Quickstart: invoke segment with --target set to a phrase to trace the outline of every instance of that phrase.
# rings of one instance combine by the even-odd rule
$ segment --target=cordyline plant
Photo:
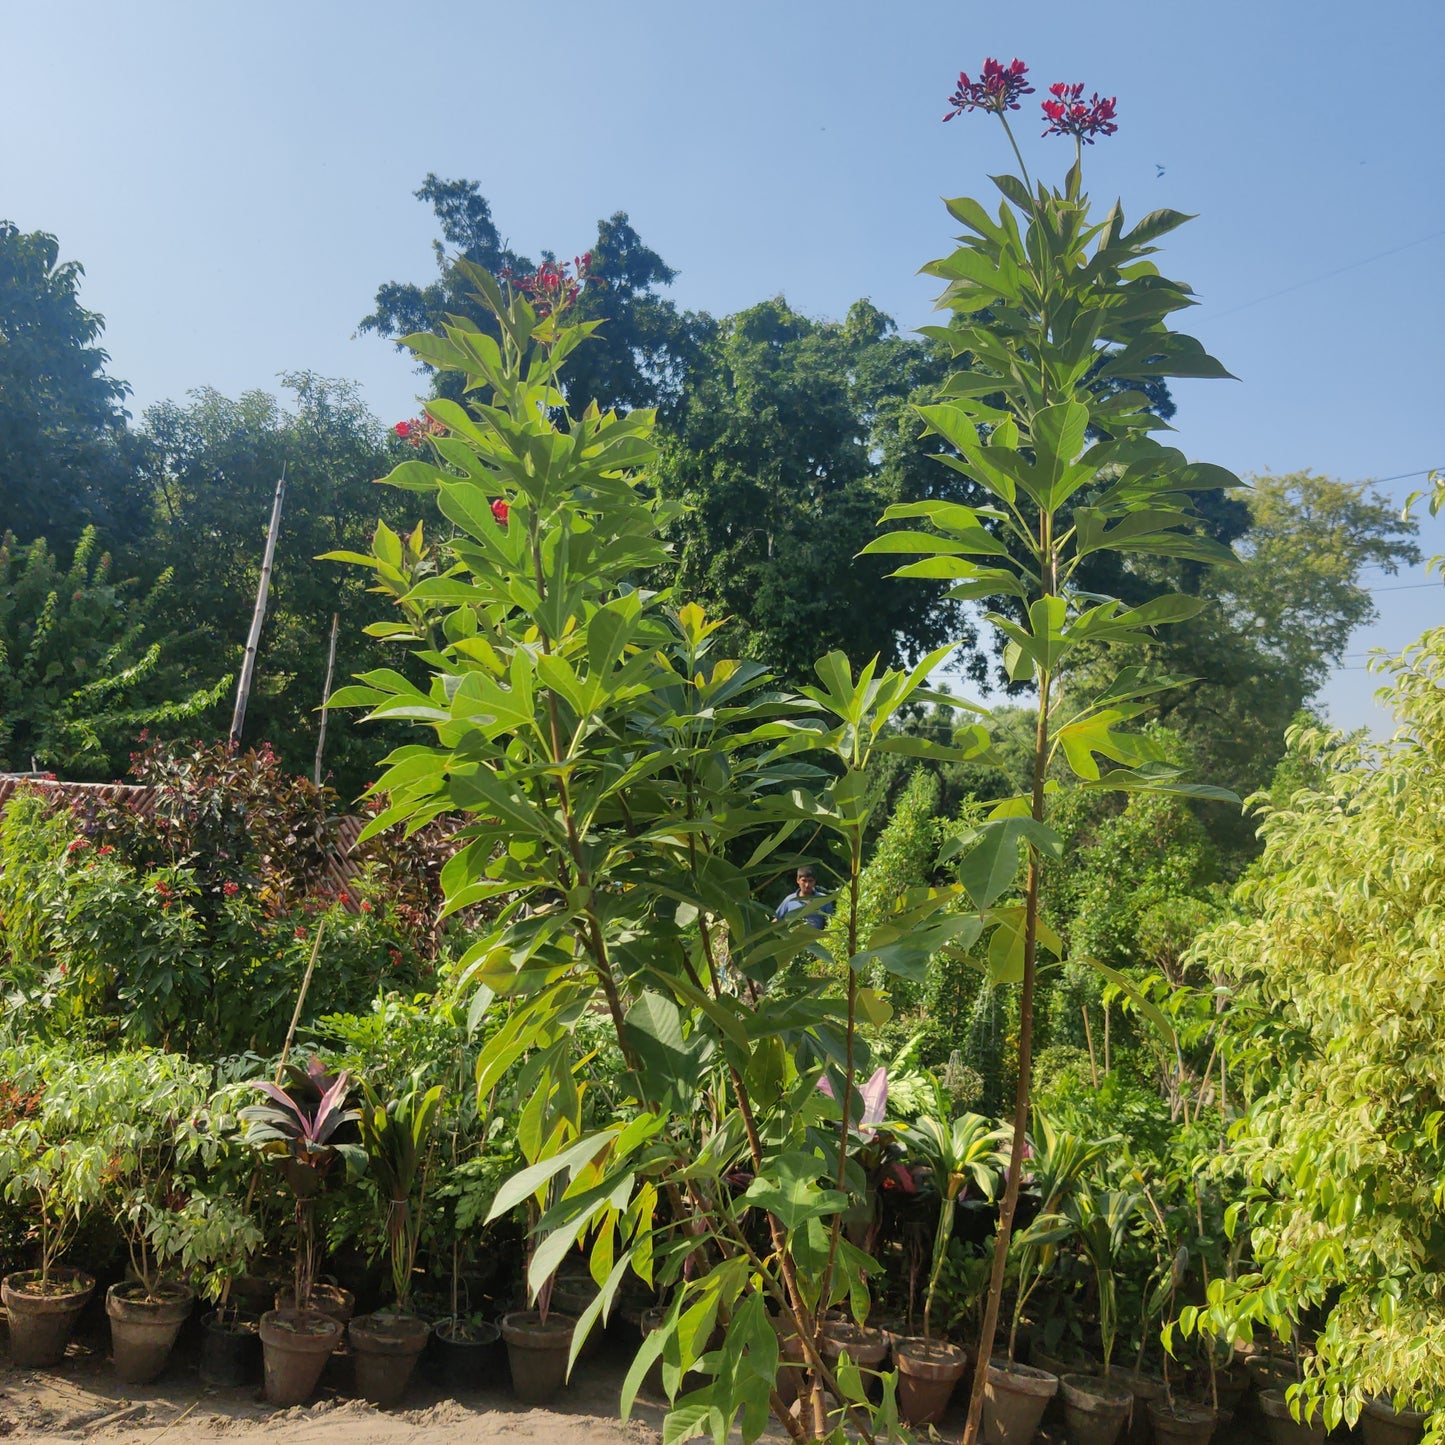
[[[996,216],[972,198],[946,203],[965,231],[956,250],[924,270],[948,283],[938,305],[953,313],[950,325],[925,330],[967,366],[945,382],[940,403],[919,408],[927,424],[951,449],[941,460],[967,478],[984,500],[978,505],[927,501],[890,507],[884,520],[924,519],[932,531],[889,531],[866,550],[918,555],[895,575],[951,581],[950,598],[993,602],[987,619],[1005,636],[1004,664],[1012,682],[1031,685],[1037,699],[1031,789],[997,801],[965,844],[958,875],[989,938],[985,954],[990,980],[1021,985],[1018,1077],[1010,1161],[965,1439],[977,1440],[1019,1188],[1029,1113],[1034,994],[1040,947],[1057,958],[1062,944],[1039,911],[1041,873],[1063,845],[1047,821],[1052,768],[1066,765],[1084,788],[1182,791],[1215,797],[1231,795],[1181,783],[1149,738],[1122,730],[1146,708],[1148,697],[1182,681],[1126,668],[1100,693],[1076,695],[1067,687],[1071,655],[1135,643],[1159,625],[1187,619],[1204,605],[1199,598],[1171,593],[1132,607],[1084,588],[1100,554],[1135,557],[1229,563],[1233,554],[1202,534],[1189,495],[1240,484],[1222,467],[1195,464],[1151,435],[1164,427],[1137,386],[1166,377],[1219,378],[1229,375],[1197,342],[1168,328],[1171,314],[1192,304],[1190,289],[1158,274],[1151,243],[1189,218],[1170,210],[1157,210],[1129,229],[1118,204],[1096,222],[1082,188],[1082,146],[1116,129],[1114,99],[1082,99],[1082,86],[1055,85],[1043,105],[1046,132],[1075,138],[1075,159],[1061,191],[1032,183],[1007,120],[1029,88],[1026,67],[1016,59],[1009,67],[990,60],[979,81],[962,74],[947,119],[971,110],[991,111],[1004,126],[1023,173],[993,178],[1003,198]],[[1021,899],[1014,890],[1020,867],[1026,871]]]
[[[769,690],[763,667],[716,654],[714,620],[638,583],[669,560],[659,534],[676,510],[647,487],[653,415],[569,408],[558,373],[595,325],[571,322],[566,297],[508,285],[470,266],[467,275],[500,324],[500,342],[460,322],[407,343],[431,365],[464,373],[470,404],[429,402],[428,456],[406,460],[388,480],[435,496],[452,534],[440,547],[378,527],[367,564],[402,616],[370,630],[408,646],[431,675],[424,689],[392,670],[374,671],[330,701],[430,727],[434,740],[394,751],[375,789],[389,801],[370,829],[464,815],[458,851],[443,873],[450,910],[505,897],[496,925],[469,949],[460,975],[474,1022],[491,1010],[502,1019],[478,1059],[478,1097],[510,1089],[527,1165],[497,1193],[494,1215],[528,1203],[534,1218],[527,1284],[534,1300],[580,1240],[600,1291],[574,1333],[573,1358],[630,1273],[668,1295],[666,1318],[645,1343],[623,1387],[624,1411],[656,1359],[673,1403],[665,1434],[760,1437],[772,1409],[796,1440],[837,1438],[847,1417],[865,1440],[897,1428],[891,1377],[874,1405],[855,1365],[822,1358],[823,1313],[843,1301],[862,1320],[875,1263],[843,1230],[867,1192],[858,1152],[871,1146],[859,1084],[874,1067],[859,1025],[886,1017],[887,1003],[862,981],[874,967],[920,980],[929,955],[978,933],[978,921],[945,913],[948,891],[922,892],[862,938],[857,913],[870,758],[882,750],[965,758],[986,746],[932,747],[890,732],[890,720],[922,687],[943,652],[904,674],[830,655],[817,664],[818,685],[786,697]],[[834,958],[806,919],[780,925],[754,893],[803,858],[828,852],[838,859],[847,958]],[[618,1112],[598,1125],[579,1107],[574,1027],[595,1008],[610,1016],[626,1066]],[[811,1375],[802,1420],[787,1411],[775,1387],[780,1335],[799,1337]],[[768,987],[784,966],[805,952],[818,978],[803,998]],[[694,1367],[707,1383],[678,1395]]]

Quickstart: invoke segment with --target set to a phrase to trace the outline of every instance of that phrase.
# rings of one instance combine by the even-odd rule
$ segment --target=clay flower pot
[[[378,1312],[353,1318],[347,1328],[354,1365],[357,1388],[366,1400],[379,1409],[394,1409],[404,1396],[417,1362],[430,1337],[430,1325],[412,1314]]]
[[[1111,1374],[1112,1381],[1121,1388],[1128,1390],[1132,1397],[1132,1407],[1122,1438],[1129,1445],[1151,1445],[1154,1440],[1148,1407],[1153,1401],[1164,1401],[1168,1394],[1168,1385],[1163,1378],[1144,1371],[1114,1370]]]
[[[1317,1408],[1312,1421],[1295,1420],[1283,1389],[1262,1390],[1259,1399],[1272,1445],[1323,1445],[1328,1433],[1321,1414]]]
[[[1067,1434],[1071,1445],[1115,1445],[1128,1419],[1133,1406],[1133,1395],[1127,1388],[1110,1379],[1080,1374],[1069,1374],[1062,1377],[1061,1383]]]
[[[1029,1445],[1036,1435],[1046,1407],[1059,1388],[1058,1377],[1048,1372],[996,1357],[989,1362],[986,1379],[983,1420],[985,1445]]]
[[[589,1308],[599,1293],[598,1287],[589,1274],[572,1272],[567,1274],[559,1274],[554,1283],[549,1307],[576,1320]],[[590,1331],[579,1353],[579,1359],[589,1359],[595,1356],[602,1342],[603,1332],[600,1318]]]
[[[502,1317],[501,1332],[506,1345],[514,1393],[523,1403],[538,1405],[550,1403],[566,1383],[567,1367],[573,1332],[577,1322],[574,1318],[549,1311],[545,1324],[537,1311],[517,1311]]]
[[[63,1358],[75,1323],[94,1290],[95,1278],[80,1270],[66,1267],[50,1269],[48,1282],[43,1288],[40,1283],[40,1271],[21,1271],[7,1275],[0,1283],[0,1298],[8,1312],[11,1362],[20,1367],[47,1367],[57,1364]]]
[[[1210,1407],[1177,1401],[1172,1407],[1167,1400],[1151,1400],[1148,1405],[1148,1419],[1156,1445],[1209,1445],[1218,1422],[1217,1412]]]
[[[341,1337],[344,1326],[321,1311],[272,1310],[261,1317],[259,1331],[263,1348],[266,1401],[276,1406],[289,1407],[305,1403],[314,1392],[323,1369]]]
[[[900,1414],[908,1426],[919,1427],[937,1424],[946,1413],[956,1387],[968,1367],[968,1352],[941,1340],[895,1336],[892,1340],[893,1357],[898,1373],[898,1399]]]
[[[351,1321],[355,1308],[355,1295],[349,1290],[329,1283],[317,1282],[312,1287],[310,1309],[326,1315],[335,1320],[344,1327]],[[295,1293],[293,1285],[285,1285],[277,1290],[274,1299],[274,1308],[278,1311],[295,1313]]]
[[[118,1379],[127,1384],[147,1384],[159,1377],[168,1362],[181,1326],[190,1315],[194,1302],[194,1292],[186,1285],[162,1284],[149,1296],[143,1283],[124,1283],[110,1286],[105,1303],[111,1326],[113,1362]]]
[[[1365,1445],[1417,1445],[1422,1438],[1429,1418],[1428,1414],[1412,1410],[1395,1410],[1389,1400],[1381,1398],[1370,1402],[1365,1406],[1360,1423]]]

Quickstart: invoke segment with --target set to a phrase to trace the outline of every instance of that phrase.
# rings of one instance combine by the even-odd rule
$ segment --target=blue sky
[[[1087,188],[1137,214],[1165,204],[1200,216],[1170,240],[1162,263],[1201,297],[1189,325],[1241,380],[1177,386],[1179,443],[1194,456],[1243,471],[1312,469],[1350,479],[1386,478],[1445,463],[1441,410],[1445,210],[1438,103],[1445,11],[1436,0],[1167,0],[1147,6],[773,0],[437,5],[257,1],[246,6],[0,1],[8,67],[0,99],[0,217],[53,233],[86,270],[85,303],[105,314],[113,373],[134,386],[133,410],[207,384],[233,395],[296,368],[356,379],[383,421],[411,413],[417,380],[386,343],[354,334],[380,281],[430,276],[431,215],[411,194],[427,171],[479,180],[503,233],[523,252],[582,250],[601,215],[620,209],[680,275],[673,294],[681,305],[723,313],[779,292],[810,315],[837,316],[866,294],[908,328],[928,320],[934,284],[914,272],[950,244],[939,196],[982,191],[1011,160],[996,124],[979,115],[939,124],[957,73],[991,56],[1025,58],[1040,89],[1056,78],[1118,96],[1120,132],[1087,154]],[[1336,722],[1379,722],[1362,656],[1372,645],[1400,646],[1442,614],[1439,588],[1380,592],[1381,624],[1360,633],[1325,696]],[[1032,96],[1018,118],[1026,156],[1037,173],[1062,172],[1067,143],[1037,138]],[[1422,537],[1426,551],[1445,551],[1445,523]],[[1386,588],[1424,582],[1423,573],[1379,579]],[[1401,497],[1423,477],[1387,483]]]

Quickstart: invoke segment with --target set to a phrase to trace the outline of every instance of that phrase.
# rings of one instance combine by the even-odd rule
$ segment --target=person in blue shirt
[[[788,895],[779,905],[775,912],[775,920],[784,921],[800,910],[810,910],[804,913],[805,921],[819,931],[825,927],[827,918],[833,914],[835,907],[834,902],[818,892],[815,871],[811,866],[805,865],[796,872],[796,891]]]

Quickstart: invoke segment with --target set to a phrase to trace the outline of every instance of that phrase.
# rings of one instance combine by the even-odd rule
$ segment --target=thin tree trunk
[[[285,464],[277,484],[264,552],[255,606],[246,644],[229,738],[232,745],[239,745],[244,728],[246,711],[253,680],[255,663],[267,602],[285,490]]]
[[[318,788],[322,782],[322,763],[329,715],[325,705],[331,693],[337,645],[339,625],[339,614],[333,614],[328,660],[323,690],[322,703],[314,768],[314,782]]]

